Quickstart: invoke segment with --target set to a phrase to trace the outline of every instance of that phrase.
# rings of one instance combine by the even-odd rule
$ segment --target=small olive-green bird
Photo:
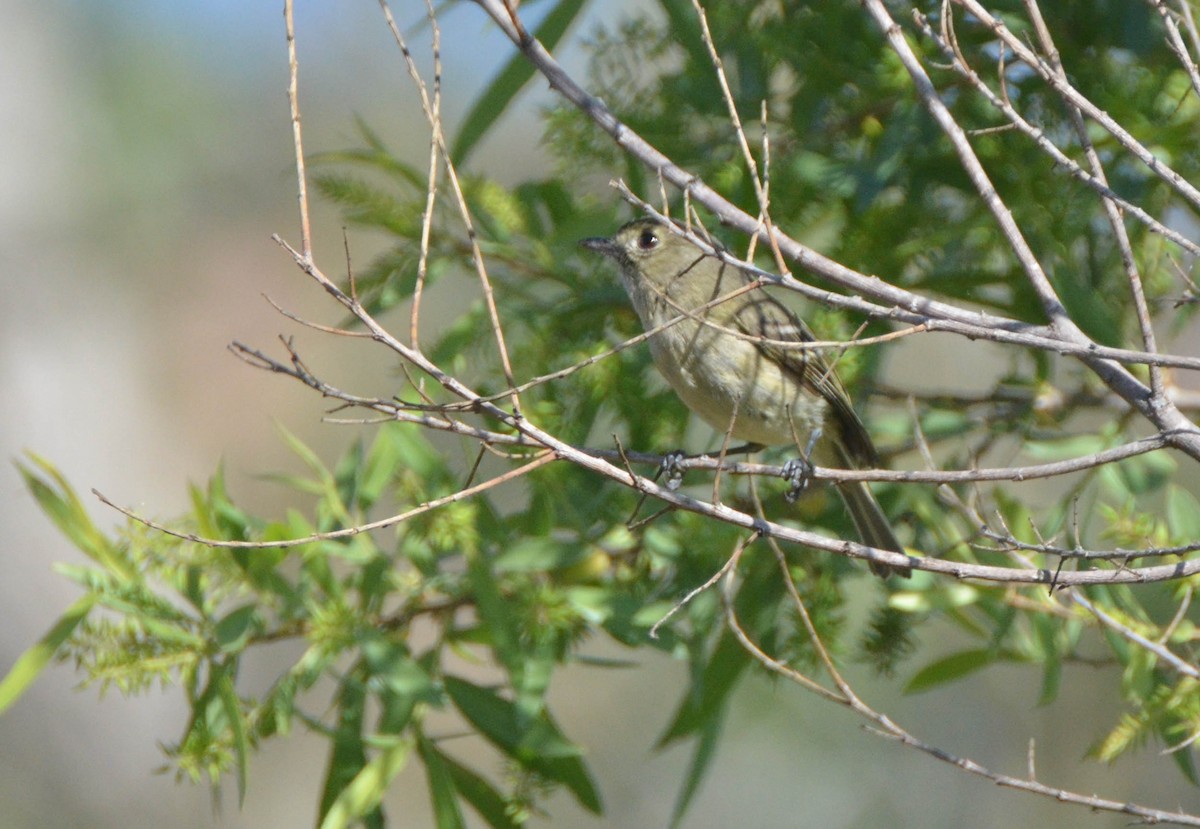
[[[657,219],[641,218],[622,226],[612,238],[583,239],[582,246],[612,258],[619,265],[622,282],[646,331],[684,317],[654,334],[648,341],[655,365],[684,403],[715,429],[747,443],[765,446],[794,445],[817,465],[855,469],[879,467],[878,453],[835,373],[817,351],[792,348],[788,344],[814,341],[811,330],[793,313],[759,287],[716,301],[747,286],[753,279],[747,272],[705,253]],[[888,521],[866,483],[848,482],[837,486],[864,544],[903,554]],[[894,572],[907,577],[911,570],[872,562],[872,571],[885,578]]]

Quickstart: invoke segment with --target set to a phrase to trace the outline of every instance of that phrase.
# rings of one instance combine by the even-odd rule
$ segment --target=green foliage
[[[460,163],[464,162],[472,150],[504,113],[517,95],[534,76],[536,69],[519,54],[513,56],[478,98],[459,130],[452,147],[452,156]],[[547,50],[552,51],[586,5],[586,0],[559,0],[532,34]]]
[[[133,522],[111,535],[96,528],[69,483],[48,462],[34,457],[21,471],[43,511],[88,560],[59,570],[85,593],[0,682],[0,711],[12,703],[53,658],[74,661],[87,682],[128,694],[177,685],[192,714],[167,754],[178,776],[215,783],[228,773],[245,792],[247,756],[263,741],[303,726],[329,739],[329,762],[318,805],[320,826],[384,826],[383,793],[412,760],[423,767],[438,827],[464,826],[464,805],[491,827],[522,826],[548,790],[562,788],[585,810],[600,814],[603,800],[582,751],[552,714],[546,695],[560,667],[580,662],[579,644],[604,634],[629,649],[658,648],[688,661],[689,682],[658,744],[691,741],[695,749],[673,813],[679,823],[712,764],[732,695],[755,663],[730,630],[715,592],[701,593],[652,638],[649,631],[679,599],[722,567],[744,534],[692,514],[672,513],[631,531],[635,495],[578,467],[552,463],[510,487],[423,511],[420,506],[463,489],[474,455],[409,423],[367,429],[332,466],[286,432],[282,437],[307,471],[275,478],[312,507],[269,520],[240,508],[219,469],[167,535]],[[943,137],[912,93],[908,78],[855,3],[710,3],[709,20],[749,131],[767,101],[773,220],[833,258],[931,296],[970,302],[1013,318],[1042,321],[1038,304]],[[1200,729],[1196,684],[1058,596],[961,584],[919,573],[900,587],[871,589],[866,614],[851,610],[850,587],[863,572],[838,557],[790,552],[792,577],[819,634],[838,659],[860,659],[886,674],[911,668],[908,692],[937,688],[1003,662],[1041,673],[1039,703],[1054,700],[1072,661],[1118,666],[1126,713],[1093,753],[1108,761],[1152,738],[1180,747]],[[518,382],[583,361],[640,332],[613,274],[579,254],[578,239],[613,229],[621,220],[610,196],[580,192],[585,173],[620,174],[644,194],[657,191],[653,176],[622,156],[577,112],[563,108],[545,115],[557,175],[506,189],[481,174],[462,178]],[[651,143],[753,213],[758,210],[689,1],[660,0],[657,18],[643,12],[590,34],[593,91]],[[1073,457],[1126,442],[1134,427],[1114,419],[1081,370],[1043,355],[1019,354],[977,400],[931,396],[912,401],[922,437],[948,468]],[[1098,204],[1018,134],[978,134],[973,143],[1077,320],[1099,342],[1126,343],[1135,329],[1118,257]],[[1153,8],[1113,2],[1046,4],[1066,67],[1088,67],[1076,80],[1086,94],[1194,179],[1200,159],[1192,150],[1200,113],[1161,38]],[[1194,543],[1200,535],[1200,503],[1175,479],[1175,461],[1151,454],[1077,475],[1051,498],[1015,484],[982,490],[985,505],[1021,541],[1138,547]],[[651,370],[645,347],[630,349],[522,395],[523,415],[571,444],[653,451],[678,449],[688,437],[686,411]],[[389,239],[389,249],[355,276],[355,289],[373,315],[405,307],[416,291],[426,174],[395,159],[382,138],[361,124],[362,148],[320,157],[315,184],[352,223]],[[431,360],[487,395],[507,388],[465,233],[444,192],[434,213],[425,288],[455,292],[462,313],[443,327],[422,319],[422,347]],[[817,672],[818,661],[773,557],[761,543],[746,550],[733,603],[743,629],[761,649],[804,671]],[[929,487],[881,486],[878,494],[908,545],[928,555],[974,563],[1013,563]],[[1139,636],[1191,652],[1197,639],[1194,612],[1174,617],[1190,586],[1087,590],[1090,601]],[[532,72],[514,58],[474,105],[453,146],[466,155],[498,123]],[[1177,250],[1129,223],[1151,300],[1167,326],[1179,327],[1191,310],[1171,308]],[[829,491],[819,491],[790,513],[770,481],[762,484],[770,517],[849,536],[854,532]],[[1171,201],[1164,184],[1097,136],[1116,189],[1159,215]],[[1028,72],[1008,69],[1007,93],[1060,140],[1071,142],[1056,98]],[[301,653],[260,695],[246,692],[241,673],[264,644],[301,642]],[[911,411],[875,404],[870,426],[886,456],[901,456],[915,445]],[[427,721],[436,712],[485,739],[506,774],[471,765]],[[933,80],[967,129],[995,127],[998,115],[947,72]],[[879,349],[853,351],[842,368],[862,405],[879,368]],[[990,33],[962,24],[960,46],[979,63],[994,63]],[[585,4],[563,0],[550,10],[542,32],[560,37]],[[413,517],[386,530],[327,535],[410,509]],[[821,310],[817,329],[844,337],[858,322]],[[300,540],[316,532],[327,538],[252,550],[235,542]],[[1196,781],[1189,744],[1171,755],[1192,782]],[[513,467],[486,455],[475,481]],[[931,651],[918,634],[950,631],[946,647]],[[739,483],[723,481],[726,501],[746,507]],[[425,395],[446,399],[429,378],[411,377]],[[712,483],[693,472],[696,497],[709,497]],[[1057,556],[1028,554],[1040,567],[1056,568]]]

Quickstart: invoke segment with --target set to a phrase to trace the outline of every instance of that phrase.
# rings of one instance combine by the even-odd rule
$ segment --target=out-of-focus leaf
[[[45,513],[76,547],[111,573],[125,581],[135,581],[139,578],[136,569],[122,550],[115,545],[94,525],[74,490],[58,470],[47,460],[33,453],[26,453],[41,475],[31,467],[18,463],[17,467],[27,486]]]
[[[1170,485],[1167,490],[1166,515],[1168,525],[1174,543],[1190,544],[1200,541],[1200,502],[1192,493],[1177,485]]]
[[[324,813],[319,829],[344,829],[359,822],[371,829],[383,829],[384,824],[379,806],[391,782],[405,766],[411,753],[412,741],[407,739],[397,739],[393,744],[380,750],[376,756],[362,766]]]
[[[20,656],[0,683],[0,714],[8,709],[33,682],[54,657],[60,647],[68,640],[80,623],[84,621],[95,604],[95,596],[87,595],[76,601],[41,639]]]
[[[387,734],[399,734],[409,722],[416,705],[421,702],[433,702],[437,695],[433,680],[419,662],[413,658],[405,646],[378,632],[369,632],[360,644],[363,660],[371,677],[370,686],[379,696],[382,709],[380,713],[378,731]]]
[[[352,820],[374,809],[378,802],[370,804],[372,788],[368,777],[351,796],[348,789],[366,765],[366,753],[363,737],[364,719],[367,694],[362,682],[362,667],[350,672],[342,681],[337,700],[338,719],[333,734],[333,744],[322,792],[319,814],[322,829],[345,826]]]
[[[732,634],[725,632],[722,636],[702,672],[697,693],[690,694],[684,698],[673,719],[657,743],[660,748],[682,738],[708,729],[713,721],[723,718],[725,705],[741,674],[749,663],[749,655]]]
[[[562,784],[573,793],[580,804],[593,813],[599,814],[603,811],[599,794],[581,758],[581,749],[564,736],[546,712],[531,723],[522,723],[515,705],[492,692],[456,677],[446,676],[444,680],[446,691],[458,709],[479,732],[506,754],[551,780]]]
[[[1062,661],[1057,634],[1061,623],[1048,615],[1038,614],[1031,614],[1030,621],[1040,647],[1039,660],[1042,666],[1042,683],[1038,704],[1045,705],[1053,701],[1057,696],[1062,674]]]
[[[242,650],[258,625],[258,607],[254,605],[244,605],[225,615],[215,626],[214,634],[219,648],[226,653],[232,653]]]
[[[524,656],[519,640],[516,620],[510,605],[500,594],[494,573],[486,556],[479,549],[467,553],[467,567],[480,617],[490,637],[494,652],[515,683],[519,680]]]
[[[917,672],[905,687],[905,693],[919,693],[962,678],[991,664],[997,657],[996,651],[990,648],[960,651],[931,663]]]
[[[1200,778],[1197,774],[1194,753],[1185,745],[1170,752],[1173,760],[1185,778],[1194,786],[1200,786]],[[1164,737],[1164,742],[1168,745],[1177,745],[1179,741]]]
[[[443,760],[442,756],[428,739],[422,736],[418,740],[417,746],[423,762],[437,829],[462,829],[465,825],[458,801],[458,794],[454,779]]]
[[[561,542],[551,538],[532,536],[520,539],[508,547],[495,558],[495,566],[498,572],[514,572],[547,571],[561,569],[571,566],[586,557],[590,551],[585,545],[572,542]]]
[[[436,752],[452,778],[459,795],[494,829],[517,829],[518,825],[508,814],[506,801],[496,789],[482,777],[431,746],[431,750]]]
[[[712,718],[701,725],[695,748],[681,787],[672,810],[671,827],[679,827],[699,788],[714,757],[724,718]]]
[[[238,794],[239,806],[243,805],[245,799],[247,766],[250,747],[243,719],[240,701],[236,692],[230,672],[224,670],[216,680],[216,694],[224,711],[228,726],[232,733],[235,762],[235,774]]]

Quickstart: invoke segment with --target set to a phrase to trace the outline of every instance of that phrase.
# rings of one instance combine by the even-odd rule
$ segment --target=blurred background
[[[323,402],[290,382],[250,369],[225,349],[235,339],[278,352],[275,336],[297,332],[261,295],[314,320],[337,321],[335,310],[270,239],[272,232],[298,243],[282,4],[216,0],[195,4],[130,0],[117,4],[0,1],[0,291],[0,454],[10,460],[32,450],[56,464],[82,493],[92,488],[149,516],[169,518],[186,508],[188,482],[202,484],[223,461],[233,495],[261,512],[283,512],[287,493],[260,476],[296,466],[275,432],[281,424],[332,461],[354,435],[321,422]],[[209,790],[154,773],[163,761],[157,744],[178,737],[186,710],[172,689],[131,699],[76,690],[78,675],[57,665],[0,721],[0,827],[291,827],[312,825],[324,767],[323,744],[298,733],[267,745],[251,762],[246,802],[240,809],[232,785],[215,800]],[[1005,791],[864,732],[854,718],[788,686],[758,677],[741,689],[714,769],[686,822],[687,826],[974,827],[1124,825],[1124,820]],[[1038,735],[1037,768],[1044,782],[1108,797],[1196,809],[1200,800],[1173,771],[1134,759],[1112,769],[1080,761],[1088,746],[1111,723],[1119,701],[1089,694],[1094,668],[1068,668],[1058,702],[1039,709],[1037,672],[1016,667],[918,697],[902,697],[901,682],[859,677],[868,700],[929,741],[1010,774],[1025,775],[1030,736]],[[608,808],[604,821],[582,813],[565,797],[552,799],[543,826],[664,826],[689,759],[689,748],[653,751],[684,684],[684,666],[660,657],[630,671],[574,667],[552,689],[567,734],[586,746]],[[309,153],[358,146],[354,118],[362,118],[400,154],[423,165],[428,136],[411,84],[376,3],[297,3],[305,145]],[[82,559],[42,516],[10,463],[0,467],[0,525],[5,529],[0,571],[0,674],[47,629],[78,593],[52,566]],[[512,50],[471,4],[458,4],[442,17],[446,105],[451,126]],[[543,169],[538,108],[549,93],[536,86],[472,160],[472,167],[512,184]],[[424,780],[415,766],[402,774],[388,804],[395,827],[431,825]],[[342,223],[333,209],[314,202],[315,250],[327,272],[342,271]],[[596,4],[558,53],[571,68],[573,42],[616,4]],[[368,262],[381,240],[350,233],[355,261]],[[393,367],[339,365],[345,386]],[[416,2],[399,2],[394,11],[410,33],[423,12]],[[116,525],[118,516],[86,496],[100,525]],[[623,655],[607,642],[585,644],[591,655]],[[412,40],[428,68],[427,31],[417,31]],[[536,23],[542,6],[528,3],[529,20]]]

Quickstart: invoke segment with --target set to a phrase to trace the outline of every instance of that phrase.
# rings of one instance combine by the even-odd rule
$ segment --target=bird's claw
[[[684,471],[683,462],[687,456],[681,451],[674,451],[665,455],[660,464],[660,473],[665,475],[665,486],[671,491],[677,490],[681,487]]]
[[[808,486],[813,476],[814,466],[805,456],[788,460],[782,467],[782,477],[790,484],[785,496],[788,503],[794,503]]]

